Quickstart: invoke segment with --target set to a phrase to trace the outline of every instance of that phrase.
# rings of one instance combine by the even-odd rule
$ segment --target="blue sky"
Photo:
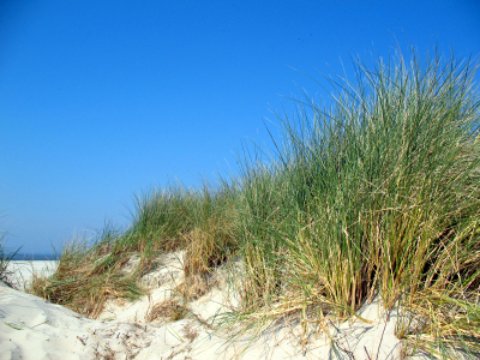
[[[243,144],[269,145],[264,121],[275,121],[274,111],[291,110],[291,97],[301,96],[302,88],[314,96],[324,96],[325,92],[313,78],[324,84],[324,78],[340,74],[356,55],[367,63],[380,56],[386,57],[398,48],[406,52],[414,45],[420,55],[435,48],[448,55],[452,50],[459,57],[472,56],[478,59],[480,52],[480,1],[285,1],[63,1],[4,1],[0,3],[0,230],[4,232],[6,245],[11,249],[21,246],[23,252],[51,252],[76,235],[92,234],[107,222],[123,227],[130,223],[134,195],[179,181],[188,186],[198,186],[203,180],[215,181],[217,174],[236,175]]]

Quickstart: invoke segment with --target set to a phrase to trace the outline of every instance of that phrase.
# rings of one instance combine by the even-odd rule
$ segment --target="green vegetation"
[[[12,253],[14,254],[7,255],[4,250],[2,243],[4,237],[0,235],[0,281],[10,287],[14,287],[14,284],[13,284],[11,271],[8,268],[8,263],[10,259],[14,256],[15,256],[16,252]]]
[[[225,184],[220,191],[214,192],[206,188],[199,193],[178,188],[152,194],[137,201],[137,214],[132,227],[122,234],[107,228],[93,247],[89,247],[84,244],[75,243],[65,249],[61,256],[58,268],[55,274],[49,278],[34,278],[32,286],[32,292],[53,302],[65,305],[81,313],[94,317],[100,314],[107,299],[115,297],[134,299],[145,292],[137,283],[140,277],[150,270],[156,265],[155,260],[159,254],[185,248],[187,256],[185,262],[186,283],[184,287],[191,290],[202,289],[205,293],[208,278],[213,267],[225,261],[228,254],[234,251],[233,230],[234,202],[237,198],[235,191]],[[139,264],[127,273],[124,268],[133,256],[139,256]],[[201,296],[196,290],[186,295],[189,299]]]
[[[8,272],[7,268],[8,262],[3,250],[3,246],[2,248],[0,244],[0,281],[5,282],[3,283],[9,284],[8,277]]]
[[[245,205],[241,214],[241,243],[247,269],[246,311],[257,313],[262,303],[266,315],[275,304],[274,316],[300,310],[307,317],[319,318],[332,311],[341,316],[351,315],[365,302],[380,294],[385,305],[390,308],[399,303],[418,317],[422,329],[402,329],[402,336],[432,350],[439,348],[437,341],[454,346],[458,341],[480,351],[480,316],[479,297],[480,275],[480,154],[478,101],[471,87],[472,74],[468,65],[433,61],[423,71],[417,63],[390,66],[380,63],[375,71],[362,70],[357,86],[344,85],[332,109],[326,111],[313,104],[295,127],[287,122],[285,140],[280,148],[280,160],[266,170],[253,168],[246,174],[243,189]],[[417,334],[424,331],[431,336],[418,339]]]
[[[157,254],[178,249],[186,249],[185,272],[189,281],[208,278],[209,273],[233,254],[240,256],[245,264],[241,312],[244,319],[279,319],[287,315],[298,314],[304,322],[320,322],[328,315],[350,317],[364,303],[379,295],[388,309],[398,306],[403,316],[397,335],[417,348],[439,357],[450,357],[450,350],[463,349],[474,356],[480,354],[480,175],[479,97],[473,83],[474,73],[471,64],[435,59],[423,66],[400,58],[394,65],[380,62],[373,71],[358,65],[357,82],[340,84],[332,105],[326,110],[309,101],[295,118],[284,120],[284,137],[276,142],[277,159],[268,164],[246,164],[242,177],[235,182],[225,182],[216,190],[205,188],[200,191],[177,189],[156,193],[139,202],[137,216],[131,228],[123,234],[107,232],[93,248],[70,248],[64,253],[57,273],[51,278],[36,281],[34,291],[48,299],[68,305],[79,311],[95,316],[108,296],[132,296],[141,293],[136,283],[140,275],[152,267]],[[135,273],[122,274],[122,267],[135,252],[142,257]]]

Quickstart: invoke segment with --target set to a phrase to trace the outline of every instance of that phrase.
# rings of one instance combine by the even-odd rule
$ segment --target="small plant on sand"
[[[145,320],[149,322],[159,319],[163,319],[169,321],[176,321],[184,318],[189,312],[187,308],[178,301],[174,299],[169,299],[164,301],[153,306],[153,307],[149,312]]]
[[[3,248],[0,243],[0,281],[7,285],[11,287],[13,286],[11,280],[11,275],[8,269],[8,258],[5,254]]]
[[[10,287],[15,287],[13,279],[13,275],[11,270],[9,270],[9,261],[13,259],[20,249],[18,249],[12,253],[7,255],[5,252],[3,245],[3,237],[4,236],[0,235],[0,281]]]
[[[105,301],[110,298],[121,298],[134,299],[143,293],[141,289],[137,284],[135,276],[121,271],[121,266],[128,261],[128,256],[111,253],[106,248],[105,239],[91,249],[78,243],[66,248],[61,255],[56,272],[48,278],[38,277],[33,277],[31,288],[32,292],[53,302],[67,306],[80,313],[93,317],[98,316],[103,309]]]

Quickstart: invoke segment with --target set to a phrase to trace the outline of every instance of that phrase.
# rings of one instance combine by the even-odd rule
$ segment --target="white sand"
[[[14,286],[18,289],[22,290],[29,286],[32,278],[34,274],[41,276],[48,276],[54,272],[58,264],[58,261],[42,261],[44,260],[39,261],[35,260],[31,261],[23,260],[13,260],[8,262],[7,272],[8,270],[11,274],[10,279]]]
[[[218,271],[216,287],[199,299],[187,305],[192,314],[179,321],[158,320],[147,322],[147,315],[154,305],[173,296],[173,288],[183,280],[182,261],[183,253],[166,255],[158,269],[142,278],[144,285],[150,287],[150,294],[133,303],[118,301],[109,301],[104,311],[97,320],[87,319],[60,306],[48,303],[40,298],[0,285],[0,359],[142,359],[306,359],[326,359],[330,357],[340,359],[400,359],[401,344],[394,334],[396,316],[392,312],[388,322],[379,301],[363,307],[359,314],[369,322],[357,320],[329,326],[328,333],[322,332],[309,338],[305,347],[300,344],[302,330],[299,325],[277,326],[269,329],[258,336],[252,333],[242,335],[228,342],[225,335],[231,335],[235,328],[224,328],[220,331],[213,331],[211,326],[222,314],[236,306],[238,300],[228,283],[225,270]]]

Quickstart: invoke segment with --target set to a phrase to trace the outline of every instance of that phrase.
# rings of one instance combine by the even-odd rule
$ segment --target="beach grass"
[[[8,264],[8,259],[4,252],[2,245],[0,243],[0,281],[5,282],[3,283],[9,284]]]
[[[3,244],[3,236],[0,235],[0,281],[9,287],[15,287],[12,271],[9,267],[9,263],[13,257],[14,258],[18,251],[18,250],[12,253],[8,254],[5,251]]]
[[[365,303],[380,297],[386,309],[401,309],[397,334],[411,348],[448,359],[455,350],[474,357],[480,354],[480,125],[478,89],[474,87],[475,65],[469,61],[443,60],[437,57],[421,63],[412,55],[409,60],[398,56],[368,69],[358,63],[355,81],[337,83],[329,107],[321,107],[311,98],[301,102],[301,111],[283,120],[283,137],[274,140],[277,152],[269,162],[245,162],[241,176],[212,189],[189,190],[179,187],[152,193],[138,200],[136,216],[131,227],[124,233],[106,231],[93,247],[73,247],[64,251],[58,270],[52,277],[35,281],[33,289],[35,293],[91,316],[97,315],[109,297],[135,297],[142,293],[137,280],[155,265],[155,260],[161,253],[185,249],[185,287],[203,289],[189,295],[192,299],[200,296],[211,272],[234,255],[242,259],[245,268],[241,287],[242,303],[238,314],[243,320],[277,319],[296,314],[305,322],[319,322],[327,316],[349,318]],[[135,269],[125,274],[124,267],[135,253],[140,259]]]
[[[75,242],[64,249],[56,272],[49,278],[34,277],[32,284],[32,292],[53,302],[65,305],[83,314],[93,317],[100,315],[107,298],[121,298],[134,299],[146,292],[138,283],[138,280],[157,265],[155,261],[161,254],[182,249],[186,252],[184,267],[185,275],[185,284],[180,284],[179,288],[188,288],[188,299],[196,298],[208,290],[207,284],[213,268],[226,261],[228,255],[235,252],[234,226],[236,190],[225,183],[220,190],[214,191],[205,186],[202,191],[196,192],[177,187],[164,191],[155,192],[138,199],[135,218],[131,227],[122,234],[108,227],[100,234],[93,247],[81,242]],[[133,257],[137,260],[126,272],[125,269]]]
[[[258,315],[259,310],[276,317],[298,311],[306,318],[322,318],[326,312],[341,316],[352,316],[361,305],[379,295],[388,310],[400,304],[406,312],[421,317],[421,330],[402,329],[401,336],[427,352],[449,353],[447,348],[467,347],[478,355],[480,348],[480,313],[479,300],[480,278],[480,156],[478,97],[472,83],[474,73],[471,64],[452,61],[443,64],[437,57],[422,68],[414,59],[408,64],[401,57],[394,65],[381,62],[371,71],[360,66],[356,84],[343,83],[329,109],[318,108],[312,101],[295,119],[284,121],[285,136],[277,145],[279,160],[266,168],[250,167],[244,176],[240,242],[246,266],[245,311]]]

